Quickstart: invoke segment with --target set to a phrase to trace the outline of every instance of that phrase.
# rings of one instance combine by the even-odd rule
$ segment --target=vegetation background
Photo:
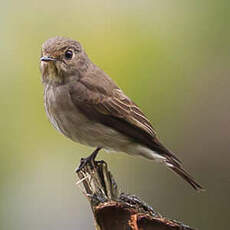
[[[93,229],[93,220],[88,203],[75,184],[74,170],[81,157],[87,156],[93,149],[72,142],[60,134],[48,123],[43,106],[43,88],[41,82],[39,69],[40,47],[46,39],[58,35],[74,38],[82,43],[91,59],[109,74],[142,109],[152,122],[163,142],[175,151],[186,167],[199,182],[205,186],[208,191],[201,193],[197,193],[179,178],[161,165],[139,158],[133,158],[122,153],[110,154],[103,152],[98,157],[107,161],[122,191],[135,194],[169,217],[180,220],[199,229],[226,229],[229,225],[230,185],[229,163],[230,159],[230,102],[230,77],[229,56],[230,48],[229,11],[230,5],[228,0],[219,1],[209,0],[196,1],[169,0],[161,1],[151,0],[133,1],[85,0],[53,1],[38,0],[5,1],[1,0],[0,16],[1,39],[0,72],[1,79],[0,90],[0,128],[0,230],[20,230],[31,229],[35,230],[50,229],[62,230]]]

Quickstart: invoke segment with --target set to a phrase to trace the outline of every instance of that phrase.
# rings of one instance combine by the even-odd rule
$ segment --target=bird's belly
[[[88,120],[88,119],[78,111],[74,110],[72,111],[66,111],[62,113],[56,114],[54,116],[50,116],[50,120],[53,125],[62,133],[69,138],[76,142],[94,147],[102,147],[106,149],[118,151],[124,151],[125,147],[131,143],[131,139],[114,130],[110,128],[96,122]]]
[[[133,141],[128,137],[127,137],[113,129],[97,122],[90,120],[75,107],[71,101],[68,95],[63,95],[62,94],[60,98],[56,87],[55,89],[46,89],[45,96],[45,109],[49,120],[56,129],[69,138],[76,142],[94,147],[102,147],[110,150],[121,151],[125,151],[125,148]]]

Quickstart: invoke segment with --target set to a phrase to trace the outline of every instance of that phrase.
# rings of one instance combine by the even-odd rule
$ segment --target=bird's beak
[[[44,56],[40,58],[40,61],[48,62],[52,61],[56,61],[56,59],[51,57],[45,56]]]

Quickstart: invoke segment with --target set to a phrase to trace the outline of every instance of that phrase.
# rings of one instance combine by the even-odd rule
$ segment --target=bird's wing
[[[103,123],[106,118],[109,120],[114,119],[118,122],[126,123],[149,136],[150,137],[155,137],[155,132],[149,121],[135,103],[129,98],[112,82],[107,82],[107,87],[103,87],[103,85],[94,84],[86,78],[79,81],[71,87],[70,94],[73,102],[85,115],[90,117],[95,120],[99,120]]]
[[[96,82],[96,78],[89,77],[91,78],[84,77],[70,86],[70,96],[72,101],[79,111],[80,111],[87,117],[91,120],[101,123],[118,131],[123,134],[128,136],[133,139],[138,143],[142,144],[148,147],[159,154],[168,158],[172,158],[179,161],[173,153],[161,144],[156,136],[156,133],[149,121],[135,103],[130,100],[115,84],[109,77],[103,77],[100,82]]]
[[[95,107],[95,108],[98,112],[108,116],[116,117],[117,118],[123,120],[148,134],[153,137],[155,136],[155,132],[152,127],[149,121],[135,103],[131,101],[131,99],[126,96],[120,89],[113,89],[112,94],[111,96],[106,96],[102,98]]]

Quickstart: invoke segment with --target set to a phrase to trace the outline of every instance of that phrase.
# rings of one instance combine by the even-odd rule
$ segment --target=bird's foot
[[[88,163],[90,167],[93,168],[93,165],[96,157],[98,153],[101,149],[99,146],[91,155],[85,158],[81,158],[80,164],[78,168],[77,168],[75,172],[77,173],[81,171]]]

